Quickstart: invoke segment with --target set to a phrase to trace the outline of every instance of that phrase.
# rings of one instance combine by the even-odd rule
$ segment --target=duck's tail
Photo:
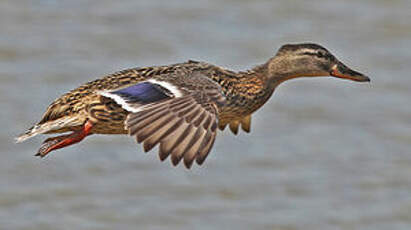
[[[39,127],[39,125],[34,125],[22,134],[21,134],[17,137],[15,139],[16,143],[19,143],[24,141],[40,133],[41,132],[37,132],[37,131]]]
[[[15,139],[17,144],[24,141],[39,134],[42,134],[47,133],[68,127],[78,126],[83,124],[76,118],[78,117],[64,117],[59,119],[40,124],[35,125],[28,129],[27,131],[20,135]]]

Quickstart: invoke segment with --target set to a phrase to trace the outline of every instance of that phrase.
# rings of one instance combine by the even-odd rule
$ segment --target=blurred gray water
[[[408,0],[287,1],[228,0],[220,1],[120,1],[98,0],[79,1],[69,0],[2,0],[0,4],[0,145],[0,229],[282,229],[286,230],[303,229],[411,229],[411,4]],[[91,136],[80,144],[55,152],[43,160],[32,157],[45,136],[15,146],[13,138],[38,120],[49,103],[63,93],[85,82],[124,68],[181,62],[190,59],[206,61],[237,70],[243,70],[266,61],[283,43],[311,41],[324,45],[349,66],[367,74],[372,78],[371,84],[361,84],[332,78],[300,79],[288,82],[280,86],[271,100],[253,116],[252,133],[235,137],[227,131],[219,134],[215,147],[204,165],[190,171],[159,162],[156,151],[146,154],[128,136]]]

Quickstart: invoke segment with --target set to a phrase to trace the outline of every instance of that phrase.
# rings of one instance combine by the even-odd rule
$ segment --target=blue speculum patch
[[[118,95],[120,96],[128,102],[152,103],[153,102],[159,101],[165,99],[170,98],[165,92],[169,91],[168,90],[161,86],[157,84],[155,84],[148,82],[143,82],[138,84],[130,86],[110,93]]]

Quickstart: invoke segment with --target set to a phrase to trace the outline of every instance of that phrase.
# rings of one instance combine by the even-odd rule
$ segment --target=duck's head
[[[331,76],[361,82],[369,82],[370,80],[368,77],[360,73],[349,68],[341,62],[325,48],[319,45],[310,43],[304,43],[302,44],[288,44],[281,47],[275,56],[267,64],[269,76],[280,81],[281,82],[293,78],[300,77]]]

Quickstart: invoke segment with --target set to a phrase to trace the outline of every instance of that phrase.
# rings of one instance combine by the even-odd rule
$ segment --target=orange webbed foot
[[[54,137],[46,139],[41,146],[35,156],[39,156],[42,158],[46,156],[49,152],[77,143],[84,139],[87,136],[91,134],[90,131],[93,126],[93,124],[89,121],[87,121],[81,130],[71,133],[71,134]]]

